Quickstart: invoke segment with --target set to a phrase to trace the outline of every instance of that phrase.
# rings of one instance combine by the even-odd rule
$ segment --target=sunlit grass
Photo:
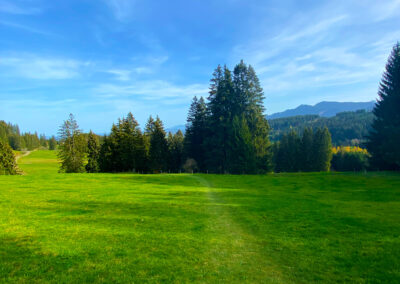
[[[55,151],[36,151],[18,161],[25,176],[0,176],[0,281],[72,283],[93,282],[208,282],[282,282],[400,282],[400,175],[384,173],[354,174],[329,173],[287,174],[260,176],[82,174],[59,174]]]

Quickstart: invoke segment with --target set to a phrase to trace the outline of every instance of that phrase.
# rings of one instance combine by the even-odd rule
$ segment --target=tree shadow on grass
[[[37,244],[29,237],[22,237],[18,238],[12,237],[4,237],[0,239],[0,282],[18,282],[27,283],[50,282],[57,282],[55,279],[61,275],[65,276],[69,274],[68,270],[72,269],[75,266],[77,266],[81,259],[75,256],[58,255],[43,252]]]

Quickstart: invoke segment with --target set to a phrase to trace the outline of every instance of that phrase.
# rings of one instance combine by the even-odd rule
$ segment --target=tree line
[[[269,139],[270,128],[264,114],[264,94],[254,69],[242,61],[231,71],[225,66],[216,68],[211,81],[208,99],[194,97],[189,109],[185,135],[180,132],[166,134],[161,118],[149,118],[143,132],[131,112],[112,126],[110,134],[100,138],[91,132],[85,140],[72,114],[61,128],[59,157],[62,161],[61,172],[130,172],[151,173],[174,172],[198,172],[244,174],[253,174],[270,172],[277,168],[284,170],[274,157],[281,154],[284,150],[285,144],[280,142],[274,145],[275,153]],[[327,171],[329,167],[331,146],[328,129],[319,129],[311,139],[312,147],[319,147],[317,151],[310,151],[309,155],[322,165],[309,167],[315,171]],[[85,152],[87,156],[87,164],[84,168]]]
[[[294,129],[284,134],[278,142],[271,143],[269,139],[270,127],[264,115],[264,94],[254,69],[242,61],[231,71],[225,66],[216,68],[211,79],[209,96],[205,99],[194,97],[189,109],[185,136],[180,132],[166,134],[161,118],[149,118],[143,132],[131,112],[112,126],[110,134],[103,137],[97,136],[92,132],[83,134],[72,114],[60,127],[59,150],[58,154],[61,161],[60,172],[130,172],[153,173],[189,171],[196,172],[247,174],[288,171],[326,171],[330,169],[332,156],[332,168],[336,170],[362,170],[367,168],[377,170],[400,170],[400,149],[398,145],[400,138],[400,44],[396,43],[388,60],[378,91],[379,98],[373,112],[374,117],[369,133],[366,137],[367,152],[355,149],[337,148],[332,150],[331,134],[326,127],[312,128],[304,128],[300,136]],[[17,126],[1,122],[0,127],[0,169],[0,173],[13,173],[4,165],[15,165],[12,149],[8,144],[18,145],[13,142],[15,137],[26,143]],[[45,136],[41,138],[34,134],[34,145],[45,145]]]
[[[27,132],[22,134],[19,129],[19,126],[15,124],[7,123],[4,121],[0,121],[0,139],[3,143],[7,143],[13,150],[31,150],[36,149],[41,147],[44,148],[48,148],[53,151],[57,145],[57,139],[53,136],[49,139],[43,134],[31,133]]]
[[[315,130],[326,127],[328,128],[331,134],[332,144],[336,146],[364,146],[374,118],[374,114],[370,111],[362,110],[357,110],[359,111],[337,113],[334,117],[321,117],[318,115],[302,115],[282,118],[272,119],[268,121],[271,127],[270,138],[273,142],[281,140],[283,135],[288,133],[293,130],[300,134],[305,128],[309,127]]]

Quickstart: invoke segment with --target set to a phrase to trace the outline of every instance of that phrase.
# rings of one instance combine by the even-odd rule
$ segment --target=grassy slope
[[[170,281],[177,282],[302,282],[400,282],[400,174],[286,174],[262,176],[168,175],[88,174],[58,174],[54,151],[37,151],[20,159],[20,167],[26,172],[25,176],[0,176],[0,281],[41,282],[69,283],[74,282],[141,282],[145,280],[152,282]]]

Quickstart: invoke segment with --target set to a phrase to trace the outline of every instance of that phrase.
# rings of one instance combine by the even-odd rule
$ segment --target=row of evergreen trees
[[[62,161],[61,170],[67,172],[152,172],[180,172],[180,170],[216,173],[249,174],[271,172],[274,167],[272,160],[274,154],[275,170],[280,171],[329,171],[331,147],[330,135],[327,129],[317,130],[314,135],[308,128],[303,135],[303,141],[293,133],[286,137],[272,149],[269,140],[269,126],[264,114],[264,94],[254,69],[241,61],[232,72],[226,67],[217,66],[211,81],[209,96],[206,101],[202,98],[194,97],[189,110],[185,137],[179,130],[176,134],[166,135],[162,122],[158,117],[154,119],[150,117],[143,132],[131,112],[112,126],[111,134],[100,139],[92,132],[86,137],[81,133],[72,115],[62,126],[60,134],[61,142],[59,155]],[[304,161],[290,162],[307,153]],[[87,152],[87,167],[82,166]],[[300,148],[307,147],[306,151]]]
[[[263,105],[264,95],[258,79],[253,68],[242,61],[231,71],[226,67],[218,66],[213,75],[207,100],[194,98],[189,111],[185,137],[180,133],[166,135],[161,120],[150,118],[143,134],[132,114],[120,120],[112,127],[111,134],[103,138],[102,144],[92,132],[86,140],[78,138],[80,133],[62,136],[60,151],[60,157],[72,164],[77,162],[77,166],[72,167],[73,171],[83,171],[84,154],[77,155],[78,158],[68,159],[62,155],[81,144],[88,152],[88,163],[85,169],[90,172],[119,172],[124,171],[151,172],[180,171],[182,167],[202,172],[225,173],[261,173],[271,171],[329,171],[332,154],[331,136],[327,128],[319,128],[314,131],[309,128],[304,129],[301,137],[293,131],[283,136],[280,141],[271,146],[268,136],[270,128],[265,118]],[[367,147],[371,155],[370,164],[375,169],[400,170],[400,151],[398,145],[400,138],[400,46],[398,42],[389,58],[379,91],[380,98],[373,112],[375,116],[368,139]],[[353,161],[352,155],[342,152],[336,153],[335,164],[337,168],[347,168],[345,160]],[[62,166],[63,170],[68,171],[66,167]]]
[[[72,114],[64,123],[60,129],[60,136],[59,157],[62,161],[60,171],[65,172],[88,172],[92,173],[101,172],[137,172],[144,173],[181,172],[184,159],[184,137],[181,131],[167,136],[162,122],[158,117],[154,120],[151,116],[146,125],[145,131],[143,133],[131,112],[127,116],[118,120],[118,124],[113,124],[110,135],[102,137],[98,136],[92,132],[87,135],[83,134],[79,129],[78,125]],[[87,157],[87,163],[84,167],[84,162]]]
[[[253,68],[242,61],[234,68],[233,73],[225,66],[218,66],[213,74],[211,81],[209,96],[207,100],[194,98],[190,108],[187,123],[185,142],[185,147],[187,156],[194,159],[197,163],[199,170],[203,172],[208,171],[216,173],[262,173],[272,170],[270,144],[268,136],[269,132],[269,126],[264,114],[264,95],[257,76]]]
[[[331,136],[327,128],[318,128],[315,132],[310,128],[306,128],[300,137],[295,131],[283,135],[280,141],[273,144],[273,157],[275,168],[275,172],[306,172],[329,171],[332,157],[332,147]]]
[[[35,132],[36,133],[21,133],[18,126],[10,123],[6,123],[5,121],[0,121],[0,141],[9,144],[10,147],[15,150],[31,150],[36,149],[40,147],[45,148],[49,148],[52,150],[56,149],[57,142],[54,136],[49,139],[48,140],[44,134],[39,135]]]

